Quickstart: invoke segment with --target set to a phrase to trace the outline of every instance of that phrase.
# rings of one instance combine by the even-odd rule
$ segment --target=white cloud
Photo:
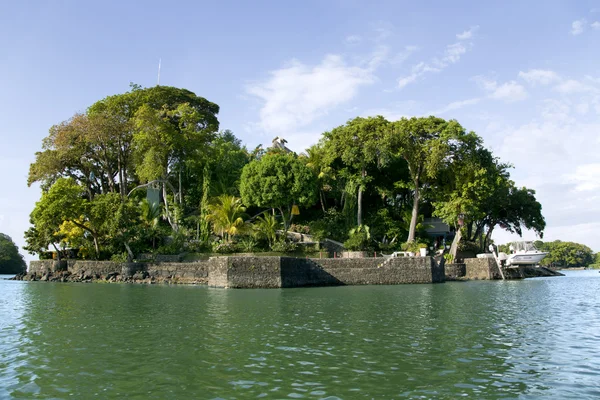
[[[589,163],[576,166],[574,173],[564,175],[565,179],[575,183],[575,191],[597,191],[600,187],[600,179],[597,178],[600,177],[600,163]]]
[[[589,86],[584,84],[576,80],[570,79],[564,81],[557,85],[554,89],[559,92],[564,94],[579,93],[585,92],[594,90]]]
[[[459,61],[462,55],[466,53],[467,49],[465,45],[461,42],[457,42],[446,47],[444,58],[442,60],[442,64],[444,67],[448,64],[453,64]]]
[[[496,99],[502,100],[508,102],[512,102],[524,100],[528,95],[524,87],[514,81],[511,81],[498,86],[490,95],[491,98]]]
[[[358,35],[350,35],[345,38],[345,43],[349,45],[354,45],[358,44],[362,41],[362,37]]]
[[[270,76],[267,80],[247,85],[246,92],[251,95],[256,96],[263,104],[260,110],[260,121],[258,125],[262,130],[273,133],[283,133],[296,130],[327,114],[331,109],[352,99],[356,96],[360,87],[373,83],[376,79],[371,69],[347,65],[339,55],[327,55],[320,64],[311,67],[295,60],[283,68],[270,72]]]
[[[560,79],[558,75],[554,71],[548,70],[535,69],[531,69],[526,72],[520,71],[518,75],[520,79],[523,79],[527,82],[534,85],[536,84],[547,85]]]
[[[374,40],[377,42],[380,42],[386,39],[392,35],[393,29],[393,24],[387,21],[380,21],[376,23],[375,23],[373,27],[374,32],[375,31],[376,35]]]
[[[482,99],[480,98],[472,98],[470,99],[462,100],[449,103],[449,104],[442,108],[438,110],[431,113],[431,114],[436,115],[440,115],[448,112],[457,110],[467,106],[478,104]]]
[[[591,27],[595,30],[600,30],[600,21],[595,21],[595,22],[591,24]]]
[[[479,29],[479,25],[478,25],[470,28],[470,29],[458,34],[456,34],[456,36],[458,40],[462,40],[471,39],[474,33]]]
[[[523,100],[527,98],[528,94],[524,87],[513,80],[502,84],[498,84],[497,81],[486,78],[482,76],[475,76],[473,79],[482,89],[489,93],[488,97],[492,99],[501,100],[507,102],[514,102]]]
[[[442,59],[435,57],[428,62],[420,62],[412,67],[411,74],[398,79],[398,87],[401,89],[409,84],[417,81],[421,77],[427,73],[432,72],[439,72],[448,67],[449,65],[457,63],[460,59],[468,50],[471,44],[466,44],[462,42],[456,42],[445,47]],[[468,31],[470,36],[479,27],[474,27],[469,30],[457,35],[457,37],[465,35]]]
[[[405,46],[404,50],[398,53],[391,59],[390,63],[393,64],[400,64],[407,60],[412,54],[419,50],[418,46],[410,45],[409,46]]]
[[[572,24],[571,34],[575,36],[581,34],[584,30],[587,24],[587,22],[584,18],[579,20],[573,21]]]
[[[401,78],[398,81],[398,87],[401,89],[410,84],[411,83],[415,82],[419,76],[420,75],[416,73],[412,73],[411,75]]]

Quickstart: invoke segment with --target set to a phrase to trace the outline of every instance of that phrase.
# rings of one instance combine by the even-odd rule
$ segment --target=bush
[[[127,262],[128,260],[128,256],[127,252],[123,252],[121,253],[117,253],[112,255],[110,259],[111,261],[118,262]]]
[[[257,240],[251,237],[245,237],[240,240],[238,246],[242,251],[247,252],[253,252],[256,248],[258,244]]]
[[[214,243],[213,244],[213,249],[212,247],[213,252],[223,254],[233,253],[237,251],[237,248],[234,243],[216,242]]]
[[[293,252],[297,250],[297,244],[292,242],[287,242],[282,240],[276,242],[272,245],[271,250],[275,252],[282,252],[284,253]]]
[[[401,247],[402,251],[406,251],[411,252],[417,254],[420,252],[420,248],[427,248],[430,246],[426,243],[420,242],[411,242],[409,243],[403,243]]]
[[[468,252],[476,254],[481,252],[481,250],[479,246],[476,242],[468,241],[463,241],[461,240],[458,245],[458,251],[463,252]]]
[[[304,234],[309,234],[310,232],[310,227],[306,225],[296,224],[292,224],[289,229],[289,231]]]
[[[364,231],[359,231],[361,232],[356,232],[350,235],[349,239],[344,242],[344,246],[347,250],[354,251],[366,251],[373,250],[373,246],[368,233]]]

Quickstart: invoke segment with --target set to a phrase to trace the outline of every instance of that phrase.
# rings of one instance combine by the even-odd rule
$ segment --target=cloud
[[[439,110],[432,112],[433,115],[440,115],[448,112],[457,110],[467,106],[478,104],[483,98],[474,98],[463,100],[452,102],[447,105]]]
[[[559,75],[554,72],[550,70],[532,69],[526,72],[520,71],[518,77],[533,85],[538,84],[547,85],[560,79]]]
[[[459,40],[464,40],[471,39],[475,32],[479,29],[479,25],[477,25],[470,28],[470,29],[458,34],[456,34],[456,38]]]
[[[523,100],[527,98],[528,94],[524,87],[513,80],[502,84],[498,84],[497,81],[486,78],[482,76],[477,76],[473,78],[480,87],[488,93],[488,97],[492,99],[501,100],[507,102],[514,102]]]
[[[585,19],[581,19],[572,22],[571,34],[575,36],[580,34],[584,31],[587,24],[587,22]]]
[[[393,31],[393,24],[387,21],[378,21],[380,22],[376,22],[373,26],[373,29],[375,33],[376,34],[374,39],[376,42],[380,42],[386,39],[392,35]]]
[[[398,87],[401,89],[410,84],[416,81],[417,79],[420,75],[416,73],[412,73],[411,75],[401,78],[398,81]]]
[[[445,47],[443,55],[441,58],[435,57],[428,62],[421,62],[413,66],[410,74],[398,79],[398,88],[401,89],[408,85],[417,81],[426,74],[432,72],[439,72],[451,65],[457,63],[460,59],[468,50],[473,45],[470,43],[466,44],[460,41],[455,43],[450,44]],[[472,29],[457,35],[457,37],[460,36],[467,35],[469,39],[479,26],[471,28]]]
[[[559,92],[564,94],[579,93],[591,91],[593,90],[593,88],[578,81],[573,79],[568,79],[558,84],[554,89]]]
[[[355,45],[359,44],[362,40],[362,37],[358,35],[350,35],[345,38],[345,43],[349,45]]]
[[[596,21],[592,23],[591,26],[594,30],[600,30],[600,21]]]
[[[514,81],[511,81],[498,86],[490,95],[491,98],[496,99],[502,100],[508,102],[513,102],[517,101],[524,100],[528,95],[524,87]]]
[[[272,133],[284,133],[288,131],[295,131],[321,117],[337,106],[353,99],[357,94],[360,87],[371,84],[376,80],[372,69],[347,65],[339,55],[327,55],[320,64],[313,66],[306,65],[296,60],[291,61],[287,66],[270,72],[269,78],[261,82],[256,82],[246,86],[246,92],[256,97],[263,103],[260,112],[260,121],[257,125],[260,129]]]
[[[465,45],[460,42],[458,42],[447,46],[445,50],[445,55],[442,60],[441,64],[444,68],[449,64],[455,63],[459,61],[461,56],[466,53],[467,49]]]
[[[401,64],[405,61],[413,54],[419,50],[419,47],[414,45],[408,45],[410,46],[405,46],[404,50],[396,54],[390,61],[391,64]]]
[[[600,181],[598,178],[600,175],[600,163],[589,163],[576,166],[574,173],[564,175],[565,179],[575,183],[575,190],[580,192],[585,191],[597,191],[600,187]]]

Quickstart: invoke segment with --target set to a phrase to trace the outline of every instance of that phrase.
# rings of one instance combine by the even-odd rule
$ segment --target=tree
[[[586,267],[593,264],[595,260],[593,252],[589,247],[579,243],[556,240],[557,241],[542,243],[543,244],[537,243],[536,247],[540,250],[549,252],[549,255],[542,260],[540,264],[559,267],[568,268]]]
[[[259,159],[252,161],[243,168],[241,178],[240,191],[244,204],[250,206],[267,207],[279,210],[286,233],[293,217],[292,206],[310,206],[315,203],[317,194],[316,180],[312,171],[293,154],[274,153],[266,155]]]
[[[0,274],[16,274],[26,272],[26,265],[24,260],[17,247],[8,235],[0,233]]]
[[[342,161],[343,167],[339,174],[346,176],[350,184],[349,188],[356,188],[357,194],[357,226],[361,226],[363,222],[363,194],[372,179],[369,174],[369,169],[384,163],[385,153],[382,140],[390,123],[381,116],[364,118],[358,117],[343,125],[323,134],[327,156],[332,161],[338,158]]]
[[[56,245],[66,236],[60,232],[65,221],[83,230],[87,236],[92,240],[96,258],[100,258],[100,241],[110,239],[119,241],[127,248],[127,229],[136,225],[136,219],[132,206],[122,202],[118,193],[111,193],[96,195],[92,201],[88,200],[85,195],[85,189],[70,178],[59,178],[41,198],[37,203],[30,216],[34,227],[26,234],[30,252],[52,244],[59,255],[60,254]],[[128,206],[127,219],[123,214]]]
[[[427,185],[431,184],[445,163],[452,162],[456,146],[464,139],[465,133],[463,128],[455,121],[446,121],[440,118],[431,116],[419,118],[414,117],[409,119],[404,118],[393,123],[388,135],[386,141],[392,152],[401,156],[407,162],[412,183],[413,197],[413,203],[410,227],[407,242],[414,242],[415,234],[422,188]]]
[[[306,155],[302,158],[308,168],[309,167],[314,172],[317,178],[319,187],[319,199],[323,213],[326,212],[325,192],[331,191],[330,181],[337,179],[326,155],[326,151],[323,140],[319,142],[306,150]]]
[[[212,223],[214,233],[222,237],[226,242],[230,243],[232,237],[241,233],[245,230],[245,223],[243,219],[244,213],[246,209],[242,204],[241,199],[230,195],[223,194],[217,197],[212,203],[208,205],[208,214],[205,218]]]

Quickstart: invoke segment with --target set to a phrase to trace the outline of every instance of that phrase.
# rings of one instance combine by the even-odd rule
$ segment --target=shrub
[[[233,253],[237,251],[237,247],[232,243],[219,242],[215,242],[214,244],[213,242],[213,252],[222,254]]]
[[[275,252],[281,252],[285,253],[289,252],[293,252],[297,250],[297,244],[292,242],[287,242],[283,240],[275,242],[271,247],[271,250]]]

